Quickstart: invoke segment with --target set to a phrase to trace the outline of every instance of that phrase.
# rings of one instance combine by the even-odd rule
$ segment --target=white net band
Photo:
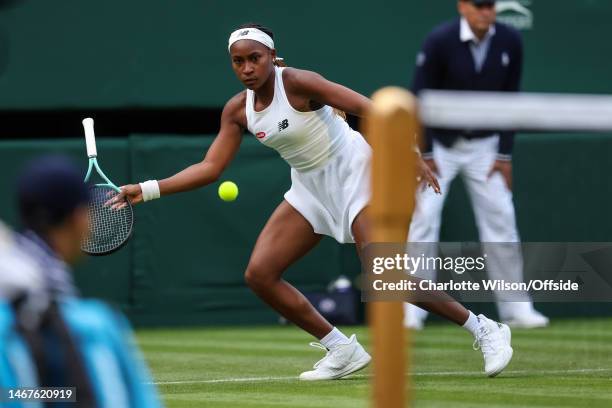
[[[549,94],[447,91],[425,90],[419,96],[419,113],[423,124],[430,127],[452,129],[486,130],[569,131],[580,131],[599,132],[612,131],[612,96],[604,95]]]

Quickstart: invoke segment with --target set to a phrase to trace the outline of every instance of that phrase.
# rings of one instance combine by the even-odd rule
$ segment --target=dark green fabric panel
[[[260,231],[290,185],[289,167],[271,150],[264,147],[252,137],[245,136],[240,151],[219,182],[192,192],[166,197],[136,208],[138,225],[134,247],[134,314],[182,314],[198,316],[204,321],[206,316],[232,314],[241,311],[260,311],[249,320],[274,321],[275,317],[245,286],[243,276],[253,246]],[[133,181],[167,177],[189,165],[201,160],[213,139],[172,136],[164,137],[134,136],[130,139]],[[286,273],[285,278],[302,289],[320,289],[340,270],[339,248],[333,241],[327,239]],[[238,199],[230,204],[218,199],[217,189],[221,180],[232,180],[238,184],[240,191]]]
[[[290,185],[289,168],[273,151],[266,148],[250,136],[245,136],[239,154],[218,183],[196,191],[167,197],[135,207],[136,221],[134,237],[127,247],[108,257],[86,259],[77,269],[77,282],[86,296],[98,296],[115,302],[127,310],[134,322],[147,325],[231,324],[276,322],[277,316],[248,290],[243,281],[243,274],[258,233]],[[608,135],[522,135],[518,137],[515,156],[515,200],[520,231],[523,241],[611,241],[612,220],[609,214],[612,191],[608,178],[611,173],[612,139]],[[111,179],[120,184],[166,177],[201,159],[212,141],[210,137],[153,136],[136,135],[127,140],[99,139],[98,144],[101,165]],[[85,169],[86,161],[83,142],[72,140],[0,141],[0,197],[0,217],[16,226],[13,186],[16,174],[25,161],[42,153],[61,152],[75,158]],[[341,273],[353,278],[358,275],[359,265],[353,245],[339,245],[327,237],[316,249],[288,271],[285,278],[303,290],[320,290]],[[445,208],[442,239],[448,241],[478,239],[469,202],[460,185],[454,185]],[[546,312],[556,316],[580,313],[593,314],[610,313],[609,305],[543,305]],[[240,186],[239,199],[232,203],[222,202],[217,196],[217,185],[224,180],[233,180]]]
[[[277,50],[291,66],[314,70],[367,95],[384,85],[393,84],[406,86],[410,84],[416,54],[424,37],[435,25],[456,15],[456,1],[415,1],[391,0],[373,3],[365,0],[310,1],[307,6],[299,2],[254,2],[242,0],[230,2],[191,0],[176,2],[133,0],[127,2],[117,0],[97,1],[64,0],[60,1],[18,1],[0,12],[0,109],[56,108],[60,107],[187,106],[220,107],[242,87],[232,73],[226,47],[228,35],[240,23],[257,20],[274,29]],[[611,93],[612,89],[610,70],[612,55],[593,39],[608,38],[612,2],[605,0],[534,1],[528,6],[534,17],[534,27],[525,31],[525,90]]]
[[[82,166],[84,176],[87,168],[87,159],[84,142],[79,139],[65,139],[63,140],[10,141],[0,141],[0,166],[2,173],[0,180],[0,217],[15,227],[19,228],[16,209],[14,184],[17,175],[26,162],[44,154],[62,154],[73,158],[75,162]],[[126,247],[111,256],[101,257],[85,257],[75,270],[77,283],[85,296],[101,297],[121,306],[126,306],[129,302],[131,257],[132,246],[130,242]],[[99,138],[97,144],[100,166],[107,176],[116,183],[120,183],[128,178],[129,167],[127,149],[128,145],[127,140],[106,139]]]
[[[546,1],[529,1],[529,8],[533,12],[534,24],[532,29],[523,31],[523,36],[525,51],[523,84],[526,91],[593,93],[612,93],[612,78],[610,68],[612,61],[612,54],[605,51],[606,45],[592,39],[599,38],[608,38],[610,33],[609,17],[612,10],[612,2],[605,0],[559,0],[554,2]]]
[[[612,205],[612,184],[609,179],[612,172],[612,134],[602,135],[523,135],[516,160],[518,172],[521,176],[517,181],[517,188],[522,197],[517,202],[519,225],[526,241],[612,241],[612,218],[610,212]],[[528,143],[528,147],[520,148]]]

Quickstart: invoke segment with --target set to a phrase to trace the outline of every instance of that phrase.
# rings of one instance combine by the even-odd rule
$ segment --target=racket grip
[[[89,158],[97,157],[97,152],[95,140],[94,127],[94,122],[92,118],[85,118],[82,122],[84,128],[85,134],[87,154]]]

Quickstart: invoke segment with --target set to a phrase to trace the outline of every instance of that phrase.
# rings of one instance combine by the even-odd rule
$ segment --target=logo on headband
[[[250,30],[245,30],[241,32],[237,35],[239,36],[243,36],[248,35],[249,31]]]

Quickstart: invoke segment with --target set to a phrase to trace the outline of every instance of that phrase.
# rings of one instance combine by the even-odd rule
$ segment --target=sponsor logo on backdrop
[[[533,29],[534,23],[534,17],[533,13],[529,8],[531,1],[527,0],[498,0],[496,3],[497,21],[507,24],[519,30],[528,30]]]

